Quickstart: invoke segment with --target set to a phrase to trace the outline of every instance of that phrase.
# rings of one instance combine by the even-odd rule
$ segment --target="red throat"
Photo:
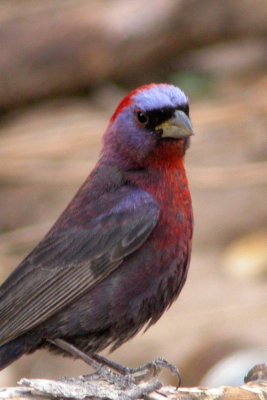
[[[171,170],[174,169],[176,170],[183,167],[183,161],[185,149],[185,145],[183,141],[172,141],[165,143],[160,146],[156,147],[154,151],[151,154],[146,160],[146,166],[156,169],[167,169]]]

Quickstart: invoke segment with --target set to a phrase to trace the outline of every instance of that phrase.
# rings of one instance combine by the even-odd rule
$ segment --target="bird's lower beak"
[[[176,110],[174,116],[166,122],[162,124],[159,128],[160,128],[162,133],[161,136],[163,138],[171,138],[178,139],[189,138],[187,137],[194,135],[192,125],[190,120],[184,112],[180,110]]]

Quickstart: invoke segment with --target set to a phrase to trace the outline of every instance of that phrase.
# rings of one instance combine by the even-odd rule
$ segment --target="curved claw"
[[[180,373],[178,369],[175,365],[170,363],[166,360],[162,358],[158,358],[153,361],[152,362],[156,368],[157,372],[155,376],[157,376],[161,371],[164,368],[168,369],[171,373],[172,375],[176,376],[178,382],[176,388],[177,390],[181,385],[181,377]]]
[[[151,376],[154,377],[158,376],[162,370],[164,368],[168,369],[171,373],[172,375],[176,376],[177,380],[177,384],[176,389],[180,388],[181,382],[181,376],[179,371],[177,367],[166,360],[160,357],[142,366],[135,368],[126,368],[127,371],[127,375],[129,375],[133,376],[135,380],[139,382],[142,380],[148,380]]]

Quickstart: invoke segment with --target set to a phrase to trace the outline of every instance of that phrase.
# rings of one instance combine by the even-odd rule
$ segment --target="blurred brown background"
[[[144,335],[140,335],[111,355],[113,359],[134,367],[160,355],[179,367],[185,385],[195,385],[201,382],[208,385],[239,383],[243,374],[257,362],[267,362],[267,230],[267,4],[266,0],[160,0],[146,2],[139,0],[1,0],[0,5],[0,275],[1,282],[43,235],[66,205],[96,162],[101,145],[101,138],[111,113],[119,100],[131,89],[143,83],[166,81],[180,86],[190,96],[192,120],[195,132],[186,162],[194,204],[195,228],[193,255],[188,281],[179,299],[154,327]],[[89,370],[82,362],[69,360],[42,351],[19,360],[0,374],[0,386],[13,385],[21,377],[56,377],[85,373]],[[167,374],[164,380],[174,383]],[[210,370],[219,362],[216,372]]]

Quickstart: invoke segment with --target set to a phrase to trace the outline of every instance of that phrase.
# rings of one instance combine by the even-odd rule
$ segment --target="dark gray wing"
[[[60,227],[51,231],[20,265],[0,289],[0,341],[1,345],[15,338],[33,328],[88,291],[109,275],[123,262],[124,258],[140,247],[146,240],[157,223],[159,216],[159,206],[148,193],[135,189],[124,189],[110,194],[110,208],[108,200],[105,207],[106,212],[94,218],[81,229],[75,220],[66,230]],[[118,203],[114,197],[118,195]]]

